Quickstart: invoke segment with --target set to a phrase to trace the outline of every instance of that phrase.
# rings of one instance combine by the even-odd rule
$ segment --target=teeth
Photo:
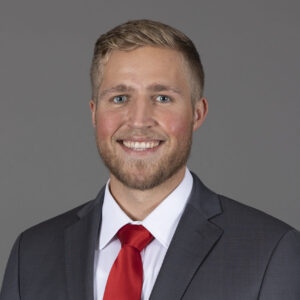
[[[144,150],[153,148],[159,145],[159,141],[151,142],[139,142],[127,141],[123,141],[123,144],[127,147],[136,151],[144,151]]]

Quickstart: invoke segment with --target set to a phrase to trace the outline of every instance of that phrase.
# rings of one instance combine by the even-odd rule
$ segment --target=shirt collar
[[[100,251],[113,239],[120,228],[129,223],[134,224],[143,225],[164,247],[168,248],[186,204],[192,189],[193,183],[193,179],[190,171],[186,168],[185,176],[181,182],[157,207],[142,221],[134,221],[126,215],[126,214],[117,203],[110,192],[109,187],[109,179],[106,185],[103,205],[102,210],[102,222],[99,243]]]

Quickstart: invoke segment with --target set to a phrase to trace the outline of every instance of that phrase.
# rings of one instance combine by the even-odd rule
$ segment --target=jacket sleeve
[[[20,300],[19,283],[19,250],[21,238],[21,234],[17,239],[13,246],[6,268],[1,291],[0,294],[0,300]]]
[[[273,253],[265,273],[258,299],[261,300],[280,300],[284,299],[295,300],[300,300],[300,232],[294,229],[292,229],[285,234],[282,238],[273,252]]]

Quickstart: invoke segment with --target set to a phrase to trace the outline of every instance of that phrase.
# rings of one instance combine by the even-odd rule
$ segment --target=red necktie
[[[111,269],[106,285],[103,300],[141,300],[141,295],[143,280],[143,267],[140,252],[152,241],[153,237],[150,232],[141,225],[137,225],[127,224],[118,231],[117,235],[122,245],[122,247]]]

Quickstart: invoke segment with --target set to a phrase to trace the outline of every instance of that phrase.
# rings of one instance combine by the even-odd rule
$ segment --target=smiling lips
[[[137,151],[145,151],[149,149],[152,149],[156,147],[160,144],[160,141],[156,140],[157,141],[135,141],[123,140],[122,143],[124,146],[132,150]]]

